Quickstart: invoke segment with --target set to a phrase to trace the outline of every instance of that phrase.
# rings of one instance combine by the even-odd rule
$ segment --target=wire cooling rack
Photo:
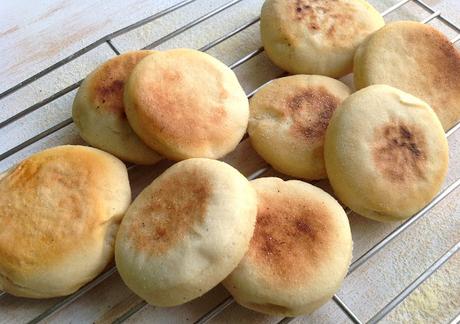
[[[1,93],[0,100],[10,95],[97,47],[105,43],[109,46],[115,55],[120,55],[120,50],[113,44],[112,39],[147,24],[199,0],[184,0],[135,23],[103,37],[98,40]],[[353,262],[350,267],[348,275],[352,273],[368,261],[388,244],[423,216],[452,192],[460,186],[460,179],[456,179],[452,184],[445,188],[424,208],[397,227]],[[388,303],[377,312],[367,323],[377,323],[382,319],[455,254],[460,248],[460,241],[454,245]],[[28,322],[31,323],[38,323],[46,320],[74,302],[117,272],[115,267],[112,267],[73,294],[62,299]],[[450,40],[454,43],[460,40],[460,28],[442,15],[440,11],[435,10],[424,2],[419,0],[403,0],[388,8],[380,14],[385,17],[409,3],[416,3],[429,15],[420,22],[427,23],[437,18],[452,30],[457,35]],[[144,49],[153,49],[171,39],[233,6],[245,0],[233,0],[195,19],[144,47]],[[0,122],[0,130],[15,122],[19,121],[26,116],[78,88],[82,81],[80,80]],[[0,154],[0,162],[67,126],[73,123],[72,118],[68,118]],[[207,51],[234,36],[258,22],[260,18],[255,18],[216,39],[199,49],[203,51]],[[200,317],[195,323],[206,323],[221,313],[234,302],[233,297],[229,297]],[[334,294],[333,300],[353,323],[362,323],[361,319],[354,312],[342,299]],[[143,300],[133,306],[115,320],[114,323],[122,323],[141,310],[147,305]],[[233,70],[261,53],[265,50],[261,47],[234,61],[229,67]],[[268,165],[247,177],[253,179],[261,176],[269,170]],[[447,138],[460,128],[459,123],[446,133]],[[294,318],[284,318],[277,323],[289,323]],[[456,316],[450,323],[458,323],[460,316]],[[131,164],[128,168],[129,172],[138,166]],[[247,94],[249,99],[259,88]],[[6,293],[0,291],[0,298],[5,297]],[[347,213],[352,212],[346,208]]]

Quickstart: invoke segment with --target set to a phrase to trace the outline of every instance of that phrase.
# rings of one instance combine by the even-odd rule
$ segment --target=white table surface
[[[114,1],[68,0],[47,0],[41,1],[18,0],[0,2],[0,93],[107,34],[148,16],[179,1],[118,0]],[[460,191],[458,188],[420,220],[350,276],[346,280],[338,295],[363,321],[370,318],[460,239]],[[446,323],[460,312],[460,253],[457,253],[428,280],[390,313],[383,321],[390,323],[399,322]],[[107,44],[103,44],[14,93],[0,100],[0,122],[82,78],[95,67],[114,54]],[[116,273],[103,283],[48,320],[53,323],[110,322],[140,301],[121,281]],[[158,49],[181,47],[198,48],[258,16],[262,0],[244,0],[225,11],[160,45]],[[192,20],[229,1],[227,0],[198,0],[193,3],[153,22],[114,39],[113,44],[122,52],[145,46]],[[69,117],[75,90],[0,130],[0,154]],[[229,295],[219,286],[201,298],[179,307],[159,309],[147,305],[127,322],[165,322],[169,323],[192,322]],[[28,321],[61,299],[37,300],[18,298],[7,295],[0,299],[0,323]],[[257,23],[244,31],[207,52],[228,64],[261,46]],[[354,241],[354,258],[359,257],[399,224],[380,224],[352,214],[350,218]],[[262,53],[234,70],[247,93],[281,73]],[[73,125],[72,124],[0,162],[0,172],[32,153],[47,147],[68,143],[83,143]],[[261,315],[233,304],[211,322],[218,323],[275,323],[279,318]],[[244,141],[234,152],[224,159],[248,175],[265,164]],[[343,323],[349,321],[332,300],[310,316],[299,317],[296,321],[306,323]],[[451,163],[444,188],[460,178],[460,130],[449,138]],[[159,166],[138,168],[131,175],[133,189],[136,193],[167,166],[168,162],[161,162]],[[439,0],[427,2],[460,26],[460,0]],[[421,20],[430,15],[412,2],[387,17],[387,21],[402,19]],[[398,1],[394,0],[370,1],[381,12]],[[430,24],[441,29],[451,38],[457,34],[435,19]]]

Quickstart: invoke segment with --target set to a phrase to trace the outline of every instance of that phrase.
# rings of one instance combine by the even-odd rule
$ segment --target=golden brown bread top
[[[204,220],[209,199],[212,189],[212,185],[204,174],[195,169],[192,169],[188,172],[182,172],[178,177],[170,177],[163,179],[160,186],[155,186],[153,190],[149,192],[150,199],[145,202],[136,212],[140,217],[133,217],[128,234],[128,237],[138,251],[146,252],[151,255],[161,255],[165,253],[177,243],[181,242],[184,236],[190,232],[194,225],[201,224]]]
[[[298,92],[288,99],[287,106],[289,108],[288,113],[292,116],[293,124],[291,127],[292,131],[298,136],[302,137],[306,140],[323,140],[325,132],[331,116],[341,101],[340,99],[335,96],[322,86],[317,87],[310,87],[303,89],[298,89]]]
[[[176,49],[154,54],[142,61],[134,70],[129,79],[124,99],[129,122],[138,135],[150,146],[171,159],[181,159],[193,157],[203,157],[218,158],[236,146],[246,130],[249,112],[247,99],[234,73],[220,61],[204,53],[188,49]]]
[[[460,53],[441,32],[429,25],[411,21],[399,21],[390,23],[372,35],[366,43],[359,49],[355,58],[356,71],[354,75],[357,88],[362,88],[374,84],[386,84],[400,89],[420,98],[428,103],[437,114],[446,131],[460,120]]]
[[[122,54],[109,60],[100,66],[90,75],[88,87],[88,91],[89,101],[93,103],[96,109],[103,111],[112,113],[125,119],[125,116],[123,102],[123,95],[124,85],[133,69],[137,63],[148,55],[151,55],[155,51],[143,50],[138,51],[134,51]]]
[[[367,87],[354,93],[346,99],[332,117],[325,136],[324,156],[329,180],[338,198],[346,205],[359,214],[380,221],[396,221],[411,216],[422,208],[436,195],[444,181],[448,165],[448,144],[441,123],[427,103],[401,90],[381,84]]]
[[[92,148],[68,145],[56,147],[36,154],[21,162],[10,170],[0,180],[0,270],[17,275],[18,271],[26,273],[46,268],[48,264],[54,264],[87,244],[92,244],[107,222],[119,221],[122,215],[113,215],[112,213],[119,210],[118,204],[127,204],[126,195],[130,196],[126,170],[122,162],[106,153]],[[113,203],[118,206],[109,204],[115,199],[120,200]],[[115,216],[119,219],[108,219]]]
[[[418,178],[423,178],[427,168],[425,135],[418,125],[400,121],[391,121],[376,129],[374,137],[373,158],[378,170],[382,173],[384,177],[395,183],[401,184],[409,180],[415,180]]]
[[[318,76],[296,75],[277,79],[273,81],[258,92],[251,100],[251,122],[255,123],[259,120],[263,120],[268,117],[275,119],[282,123],[287,121],[289,125],[290,134],[301,141],[311,143],[323,143],[326,129],[332,115],[335,110],[348,94],[346,87],[342,85],[343,89],[331,81],[336,81],[326,77]]]
[[[420,58],[415,60],[419,70],[429,77],[433,78],[434,83],[438,87],[453,89],[457,89],[460,81],[460,54],[450,42],[445,35],[429,25],[416,23],[404,24],[404,28],[400,30],[402,38],[407,42],[404,49],[409,57]]]
[[[288,17],[285,21],[284,29],[288,38],[288,46],[295,45],[302,40],[294,30],[290,30],[289,24],[299,24],[303,26],[313,35],[320,38],[322,46],[350,47],[350,34],[355,38],[361,38],[373,31],[374,27],[368,24],[362,19],[357,19],[363,14],[356,2],[362,5],[362,1],[338,0],[323,1],[313,0],[297,0],[295,1],[278,1],[278,8],[280,16]],[[369,7],[367,3],[363,6]]]
[[[224,89],[217,89],[220,79],[220,72],[211,68],[206,63],[195,66],[197,70],[205,71],[209,78],[205,80],[195,80],[191,79],[182,71],[184,66],[180,67],[176,70],[167,68],[157,71],[161,75],[158,79],[150,80],[144,79],[145,81],[140,89],[139,102],[137,110],[143,109],[146,117],[152,122],[152,126],[157,126],[161,133],[165,134],[177,140],[186,140],[188,145],[199,146],[206,138],[208,133],[212,138],[223,138],[225,133],[221,132],[216,126],[221,124],[227,113],[222,106],[224,101],[228,96],[228,92]],[[215,94],[218,93],[218,97],[212,97],[211,105],[206,105],[206,93],[199,96],[193,95],[194,82],[202,82],[215,91],[208,91]],[[206,111],[201,111],[199,115],[194,108],[203,107],[204,105]],[[191,93],[184,94],[183,89]],[[184,64],[189,65],[191,61]],[[188,106],[188,110],[183,108]]]
[[[247,256],[251,262],[257,264],[261,273],[269,282],[277,285],[290,287],[298,282],[303,281],[316,271],[332,252],[334,245],[330,243],[336,239],[337,229],[336,217],[325,203],[317,197],[298,190],[291,186],[291,181],[284,182],[279,178],[268,186],[254,181],[258,197],[258,212],[255,230]]]

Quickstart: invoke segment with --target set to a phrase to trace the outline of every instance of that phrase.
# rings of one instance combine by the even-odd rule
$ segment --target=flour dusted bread
[[[129,79],[125,92],[125,106],[129,122],[135,131],[149,146],[170,159],[179,160],[195,157],[220,158],[234,149],[245,134],[249,115],[248,100],[235,75],[226,65],[209,55],[196,50],[186,49],[174,49],[149,56],[136,66]]]
[[[0,289],[16,296],[39,298],[55,297],[70,294],[94,278],[103,270],[113,257],[115,236],[121,219],[131,200],[131,195],[126,167],[121,161],[107,153],[93,148],[67,145],[51,148],[31,156],[9,170],[0,177]]]
[[[245,177],[232,167],[220,161],[200,158],[194,158],[177,163],[152,182],[136,199],[130,207],[121,225],[117,236],[115,257],[118,270],[125,283],[137,294],[151,304],[159,306],[172,306],[184,303],[202,295],[222,281],[237,265],[248,248],[253,233],[257,209],[256,193]]]
[[[346,205],[356,212],[369,218],[381,221],[397,221],[411,216],[425,206],[439,190],[447,173],[448,161],[448,144],[441,124],[435,113],[425,102],[403,91],[384,85],[375,85],[363,89],[349,96],[336,111],[330,121],[325,140],[325,161],[329,180],[338,198]]]
[[[321,189],[297,180],[285,181],[278,178],[261,178],[251,181],[258,195],[258,210],[256,226],[249,250],[238,266],[223,283],[238,303],[250,309],[269,314],[285,316],[294,316],[312,312],[326,302],[339,288],[347,272],[352,256],[352,239],[347,217],[343,209],[335,199]]]
[[[324,136],[330,118],[335,110],[350,93],[350,89],[346,85],[339,81],[328,77],[311,75],[295,75],[274,80],[257,92],[250,102],[250,119],[248,129],[252,145],[263,158],[277,170],[290,176],[307,179],[321,179],[327,177],[323,159]]]
[[[437,114],[445,130],[447,130],[460,120],[460,53],[443,34],[431,26],[413,21],[397,21],[389,24],[371,36],[356,52],[354,74],[355,85],[358,89],[375,84],[386,84],[403,90],[427,102]]]
[[[144,50],[125,53],[111,59],[101,65],[86,77],[80,87],[74,101],[72,113],[74,121],[80,132],[81,137],[91,145],[113,154],[123,160],[139,164],[154,164],[160,160],[160,156],[146,145],[135,133],[130,126],[125,114],[123,102],[123,94],[124,86],[130,73],[139,61],[155,52]]]
[[[305,0],[290,1],[282,0],[266,0],[262,8],[260,25],[262,41],[266,52],[270,59],[281,68],[292,73],[317,74],[333,77],[340,77],[352,72],[353,58],[356,49],[367,36],[384,25],[384,21],[378,12],[364,0],[345,0],[327,1]]]

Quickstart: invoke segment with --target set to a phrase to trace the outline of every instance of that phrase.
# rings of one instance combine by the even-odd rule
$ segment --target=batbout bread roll
[[[279,67],[293,74],[315,74],[324,75],[336,78],[346,75],[352,71],[354,53],[356,49],[367,36],[385,25],[383,19],[377,11],[364,0],[345,0],[327,1],[305,0],[292,1],[280,0],[266,0],[262,8],[260,26],[262,43],[269,58]]]
[[[124,86],[130,73],[139,61],[155,52],[143,50],[125,53],[106,61],[87,76],[81,85],[74,100],[72,112],[73,119],[80,132],[80,136],[89,144],[112,154],[123,160],[139,164],[154,164],[162,158],[142,141],[131,128],[126,117],[123,101],[123,94]]]
[[[460,119],[460,53],[442,33],[429,25],[411,21],[398,21],[389,24],[374,34],[364,43],[358,49],[355,56],[354,78],[355,86],[359,89],[375,84],[387,84],[409,93],[427,102],[436,113],[446,131],[456,124]]]
[[[247,250],[253,233],[257,209],[256,193],[245,177],[232,167],[220,161],[201,158],[195,158],[180,162],[172,166],[150,184],[135,200],[128,210],[117,235],[115,257],[118,270],[124,282],[138,295],[152,305],[161,306],[172,306],[184,303],[202,295],[222,281],[237,265]]]
[[[350,93],[350,89],[346,85],[339,81],[328,77],[312,75],[295,75],[274,80],[257,92],[250,102],[250,116],[248,130],[252,145],[257,152],[270,164],[277,170],[290,176],[312,180],[327,178],[323,156],[325,131],[333,112]]]
[[[0,290],[22,297],[45,298],[69,295],[98,275],[113,258],[115,236],[122,218],[131,201],[131,194],[126,167],[120,160],[105,152],[90,147],[65,145],[56,147],[34,154],[6,172],[0,178]]]
[[[258,195],[258,213],[254,234],[248,251],[238,266],[222,283],[226,287],[238,303],[248,308],[268,314],[286,316],[295,316],[312,312],[328,301],[339,288],[347,272],[352,256],[352,239],[348,219],[343,209],[335,199],[321,189],[297,180],[284,181],[278,178],[261,178],[251,181]]]
[[[174,49],[149,56],[136,66],[131,75],[125,90],[125,105],[128,119],[135,132],[152,148],[170,159],[179,160],[195,157],[220,158],[233,150],[245,134],[249,115],[248,100],[233,71],[221,62],[207,54],[192,49]]]
[[[448,165],[448,145],[441,123],[432,109],[423,101],[409,94],[386,85],[375,85],[363,89],[349,96],[336,111],[330,121],[325,140],[325,161],[329,180],[339,200],[359,214],[378,221],[397,221],[410,217],[430,202],[439,190],[446,176]]]

